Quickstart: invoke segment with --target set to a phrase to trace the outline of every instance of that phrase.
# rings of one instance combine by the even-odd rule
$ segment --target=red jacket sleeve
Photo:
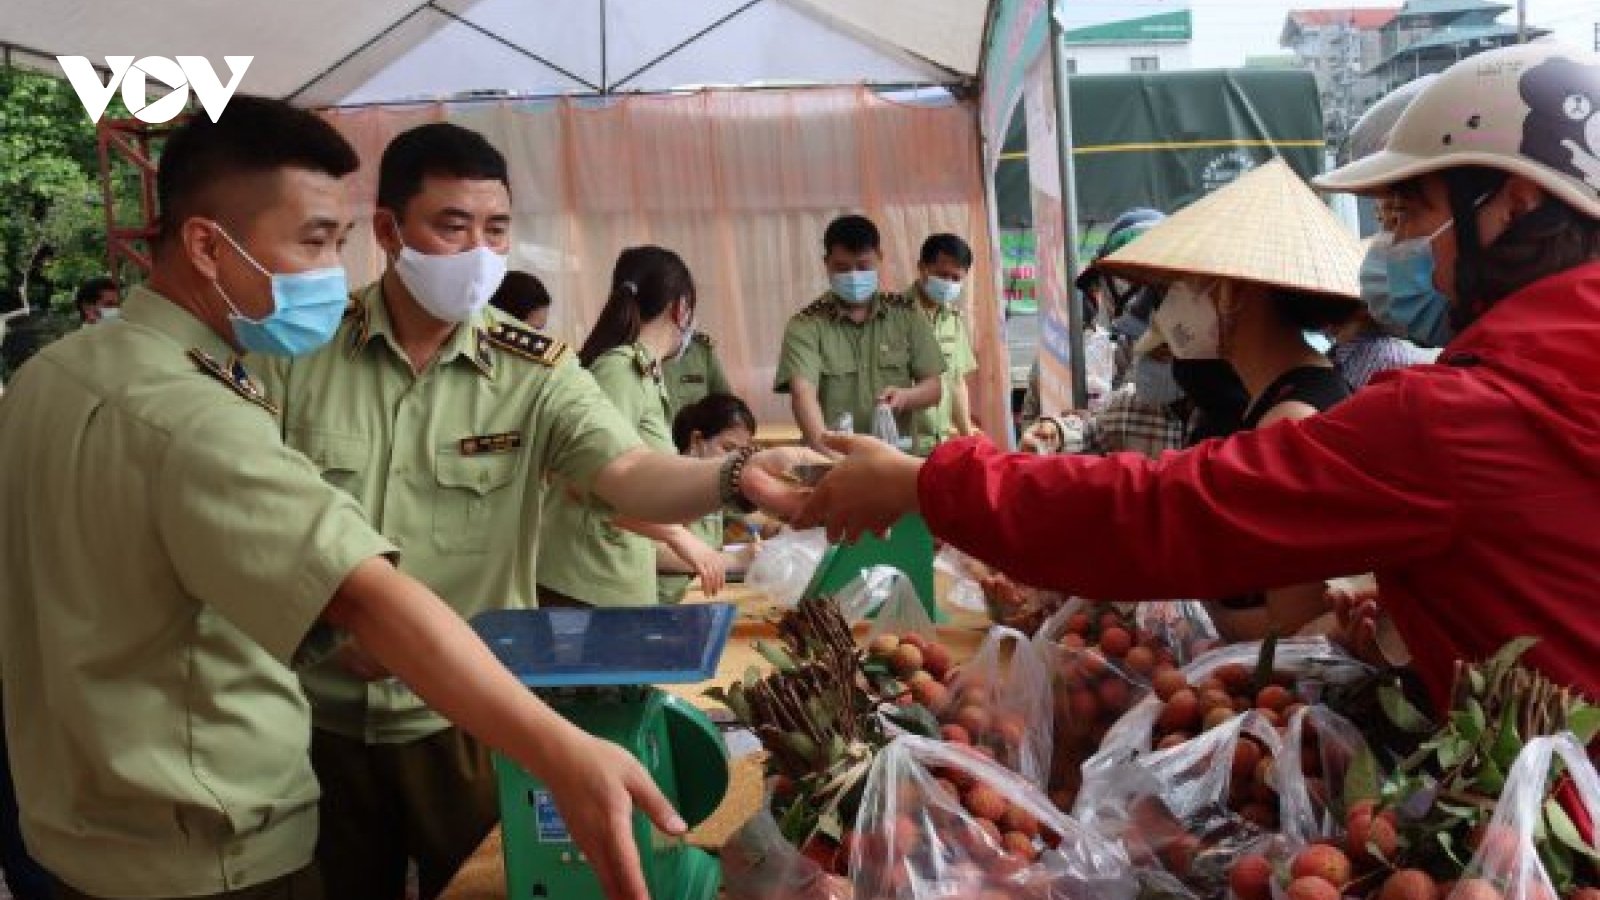
[[[1426,439],[1427,427],[1407,387],[1392,381],[1374,385],[1324,415],[1282,423],[1151,461],[1131,453],[1105,457],[1008,455],[978,438],[944,444],[925,464],[918,483],[921,508],[934,534],[1023,582],[1104,600],[1214,598],[1391,567],[1442,552],[1450,541],[1458,514],[1452,499],[1447,464]]]

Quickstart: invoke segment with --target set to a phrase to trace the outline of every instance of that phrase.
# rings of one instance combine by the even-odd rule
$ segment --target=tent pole
[[[1073,405],[1078,410],[1088,409],[1088,401],[1083,308],[1075,287],[1079,267],[1077,255],[1078,212],[1076,202],[1074,148],[1069,77],[1064,64],[1064,31],[1052,4],[1049,12],[1051,61],[1054,77],[1055,111],[1058,136],[1058,156],[1063,228],[1062,243],[1064,282],[1069,319],[1069,344]]]

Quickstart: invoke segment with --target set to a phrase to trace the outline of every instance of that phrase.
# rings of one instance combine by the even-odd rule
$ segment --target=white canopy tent
[[[932,84],[965,81],[977,75],[989,0],[660,0],[279,0],[270,4],[220,3],[209,0],[10,0],[0,22],[0,49],[12,64],[54,69],[56,55],[82,55],[98,63],[105,55],[205,55],[219,65],[226,54],[255,57],[241,89],[320,107],[438,100],[473,95],[527,96],[665,91],[710,85],[742,87],[805,84]]]

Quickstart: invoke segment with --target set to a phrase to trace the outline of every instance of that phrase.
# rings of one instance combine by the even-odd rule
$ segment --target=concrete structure
[[[1153,4],[1139,0],[1128,0],[1115,5],[1068,4],[1065,9],[1073,11],[1077,19],[1070,19],[1064,34],[1066,50],[1063,60],[1070,74],[1105,74],[1177,71],[1191,69],[1192,15],[1186,4],[1174,10],[1171,3]]]
[[[1382,28],[1383,59],[1369,70],[1385,92],[1423,75],[1440,72],[1462,58],[1517,42],[1517,25],[1497,21],[1512,8],[1509,4],[1487,0],[1408,0],[1391,21]],[[1530,26],[1525,30],[1528,41],[1546,35],[1549,31]]]
[[[1392,22],[1399,10],[1395,8],[1365,9],[1296,9],[1287,14],[1279,45],[1292,51],[1300,66],[1312,72],[1316,79],[1324,113],[1325,130],[1330,144],[1337,146],[1363,111],[1386,92],[1383,80],[1369,72],[1387,57],[1382,30]]]

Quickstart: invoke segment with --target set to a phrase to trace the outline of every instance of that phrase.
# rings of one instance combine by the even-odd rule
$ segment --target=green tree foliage
[[[25,299],[33,315],[11,321],[12,337],[6,341],[6,362],[13,367],[34,350],[73,327],[78,319],[72,302],[76,287],[86,279],[104,273],[107,265],[104,209],[95,128],[70,84],[63,79],[12,67],[0,67],[0,212],[0,313],[21,309]],[[124,173],[114,186],[120,198],[137,197],[137,180]],[[126,115],[117,103],[107,110],[107,115]],[[118,209],[130,208],[130,201],[118,199]]]

